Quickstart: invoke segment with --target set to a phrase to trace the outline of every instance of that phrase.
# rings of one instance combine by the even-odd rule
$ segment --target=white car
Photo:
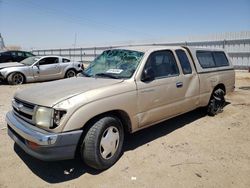
[[[22,84],[28,82],[42,81],[59,79],[64,78],[74,77],[77,73],[82,71],[82,63],[78,62],[71,62],[70,59],[58,56],[43,56],[41,57],[36,56],[30,57],[25,59],[19,63],[0,63],[0,80],[5,81],[12,85]]]

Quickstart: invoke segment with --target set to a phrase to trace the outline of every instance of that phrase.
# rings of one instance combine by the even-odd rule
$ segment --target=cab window
[[[165,51],[161,51],[153,52],[149,57],[145,68],[150,68],[152,69],[154,73],[155,79],[166,77],[179,75],[179,70],[174,56],[172,52],[168,50],[163,50]]]
[[[188,58],[185,52],[186,51],[180,50],[176,50],[176,54],[178,58],[182,68],[183,74],[190,74],[192,73],[192,69]]]
[[[58,63],[58,58],[54,57],[46,57],[48,58],[44,58],[39,61],[39,65],[43,65],[54,64]]]

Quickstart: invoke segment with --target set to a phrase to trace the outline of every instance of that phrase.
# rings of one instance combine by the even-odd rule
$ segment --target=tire
[[[105,116],[96,121],[90,128],[87,133],[84,139],[80,149],[81,156],[83,160],[87,165],[91,167],[99,170],[103,170],[108,168],[112,166],[119,158],[121,154],[124,138],[124,131],[121,123],[119,119],[113,116]]]
[[[70,69],[66,72],[65,77],[66,78],[75,77],[76,75],[76,71],[74,69]]]
[[[223,108],[225,105],[225,100],[224,95],[225,97],[225,91],[219,88],[215,90],[212,95],[210,99],[209,103],[207,107],[207,112],[209,116],[213,116],[219,113],[220,112],[222,112]]]
[[[7,78],[8,83],[11,85],[19,85],[24,83],[25,81],[25,77],[23,76],[24,75],[18,72],[15,73],[11,73]]]

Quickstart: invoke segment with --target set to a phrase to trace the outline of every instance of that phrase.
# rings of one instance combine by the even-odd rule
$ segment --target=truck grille
[[[27,122],[32,123],[30,124],[34,124],[34,120],[33,116],[34,118],[35,109],[36,105],[26,102],[23,101],[16,98],[14,98],[12,102],[13,112],[14,110],[15,115],[16,115]]]

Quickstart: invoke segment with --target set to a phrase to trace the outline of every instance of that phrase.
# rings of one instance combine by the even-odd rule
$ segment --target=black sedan
[[[19,62],[27,58],[28,57],[34,56],[35,55],[29,52],[21,51],[2,51],[4,52],[0,52],[0,63],[11,62]]]

